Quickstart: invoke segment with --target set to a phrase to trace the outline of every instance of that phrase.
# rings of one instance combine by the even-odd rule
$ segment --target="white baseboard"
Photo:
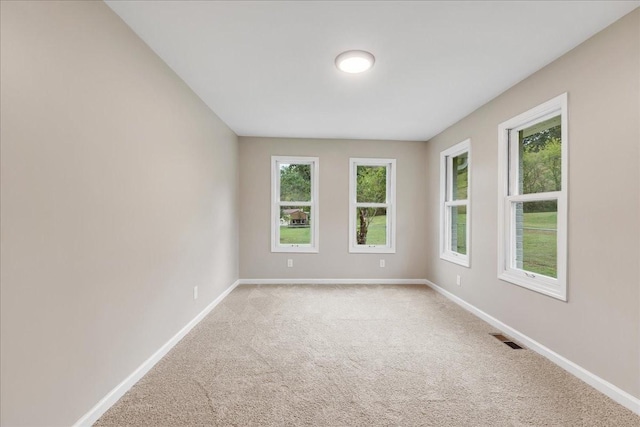
[[[428,280],[425,280],[426,285],[436,291],[483,320],[526,346],[528,348],[545,357],[575,376],[609,397],[613,400],[629,409],[640,416],[640,399],[635,397],[605,380],[555,352],[515,329],[511,327]]]
[[[237,280],[177,333],[132,373],[112,390],[82,417],[73,426],[78,427],[90,426],[94,423],[113,405],[160,360],[195,326],[241,282]]]
[[[414,284],[423,285],[427,284],[426,280],[422,279],[305,279],[299,278],[301,279],[240,279],[240,285],[246,285],[250,284],[257,285],[286,285],[301,284],[305,285],[309,284],[316,285],[356,284],[362,284],[373,285],[377,284],[394,285],[410,285]]]

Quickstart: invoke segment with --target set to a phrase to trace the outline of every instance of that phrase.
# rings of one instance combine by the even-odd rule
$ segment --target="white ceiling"
[[[240,136],[258,136],[412,140],[427,140],[638,6],[640,1],[475,1],[471,2],[267,1],[106,1],[109,6]],[[334,59],[340,52],[351,49],[368,50],[376,56],[376,65],[363,75],[349,75],[336,70]]]

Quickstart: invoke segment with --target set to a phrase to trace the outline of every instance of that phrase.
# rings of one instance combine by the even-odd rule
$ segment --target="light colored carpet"
[[[239,286],[137,384],[97,422],[97,426],[300,426],[636,426],[640,426],[640,418],[531,350],[513,350],[490,335],[495,329],[424,286],[301,286]]]

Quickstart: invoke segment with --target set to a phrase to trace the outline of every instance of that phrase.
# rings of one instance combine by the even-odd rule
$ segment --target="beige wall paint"
[[[1,329],[1,424],[6,426],[31,425],[71,425],[158,349],[238,278],[237,241],[237,138],[147,46],[102,2],[2,2],[1,7]],[[191,289],[197,285],[201,296],[194,302]]]
[[[240,137],[240,278],[245,279],[288,279],[297,278],[320,279],[346,279],[424,278],[426,274],[423,256],[426,246],[424,238],[426,231],[425,215],[426,209],[423,187],[426,180],[425,162],[426,144],[421,142],[296,139]],[[270,172],[272,155],[291,156],[318,156],[320,163],[320,239],[320,252],[316,254],[282,253],[270,253]],[[395,254],[349,254],[348,249],[348,223],[349,157],[397,158],[397,245]],[[286,260],[290,258],[294,260],[294,268],[288,268]],[[380,268],[378,262],[382,258],[386,260],[386,268]]]
[[[640,254],[640,192],[638,166],[640,139],[640,9],[632,13],[509,90],[428,142],[427,183],[426,193],[428,198],[426,263],[428,279],[636,397],[640,397],[640,276],[637,265]],[[569,226],[568,303],[559,301],[497,279],[497,128],[498,124],[563,92],[569,92]],[[472,200],[473,206],[471,268],[467,269],[439,259],[438,252],[438,161],[440,151],[466,138],[472,139]],[[463,287],[455,286],[456,273],[462,275]]]

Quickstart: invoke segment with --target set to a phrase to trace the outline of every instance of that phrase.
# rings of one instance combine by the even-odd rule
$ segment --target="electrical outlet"
[[[385,263],[385,259],[380,259],[379,264],[380,267],[383,268],[384,268],[386,264]]]
[[[292,266],[293,268],[293,259],[287,259],[287,267],[291,268]]]
[[[457,275],[456,284],[459,286],[461,286],[461,276],[459,275]]]
[[[193,289],[193,298],[194,300],[198,299],[198,286],[195,286]]]

